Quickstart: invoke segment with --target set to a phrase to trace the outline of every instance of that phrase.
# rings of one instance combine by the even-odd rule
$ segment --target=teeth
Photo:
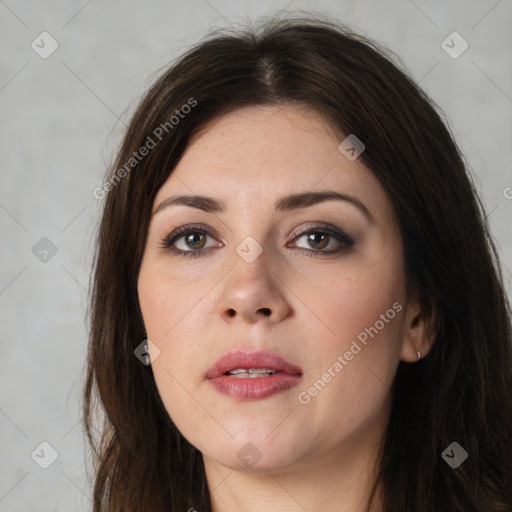
[[[278,372],[272,370],[266,369],[244,369],[238,368],[240,369],[235,369],[227,373],[229,375],[236,378],[249,378],[264,377],[274,375]]]

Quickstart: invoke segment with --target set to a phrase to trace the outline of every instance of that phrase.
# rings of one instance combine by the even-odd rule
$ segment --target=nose
[[[276,271],[269,268],[264,251],[255,261],[248,263],[241,258],[236,261],[232,269],[223,281],[222,290],[218,300],[218,311],[225,321],[229,323],[240,321],[251,324],[261,321],[275,323],[281,321],[291,313],[291,307],[284,293],[286,287]]]

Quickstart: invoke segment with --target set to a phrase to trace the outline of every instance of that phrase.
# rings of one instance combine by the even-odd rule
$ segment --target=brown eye
[[[206,242],[206,238],[205,234],[201,233],[194,233],[181,237],[185,240],[185,244],[189,247],[195,249],[202,249],[204,246]]]
[[[223,244],[219,242],[215,242],[213,235],[207,229],[197,226],[185,226],[178,229],[163,239],[160,246],[166,251],[185,257],[199,257],[211,247],[219,247]],[[215,243],[210,242],[210,246],[206,246],[208,237]]]
[[[314,232],[316,233],[311,233],[307,235],[307,240],[310,245],[315,249],[324,249],[328,245],[329,239],[329,235],[324,233],[318,232]]]
[[[307,231],[303,229],[302,233],[295,237],[293,245],[298,248],[306,250],[309,255],[322,254],[332,254],[340,252],[353,246],[355,242],[352,238],[345,233],[334,226],[327,225],[319,227],[317,226],[313,230],[310,226],[306,226]],[[305,239],[305,243],[300,241]],[[327,248],[330,250],[325,250]]]

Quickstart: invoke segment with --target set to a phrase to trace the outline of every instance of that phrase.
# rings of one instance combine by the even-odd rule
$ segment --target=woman
[[[91,328],[84,414],[89,441],[95,449],[94,511],[257,511],[261,510],[356,511],[512,511],[512,362],[510,312],[497,259],[480,204],[457,147],[432,102],[381,48],[335,23],[316,19],[273,20],[252,31],[214,34],[193,48],[155,82],[136,110],[108,179],[94,194],[105,201],[99,234],[90,316]],[[105,413],[100,439],[93,439],[95,405]]]

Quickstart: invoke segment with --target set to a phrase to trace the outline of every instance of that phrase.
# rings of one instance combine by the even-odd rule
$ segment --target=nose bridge
[[[236,246],[232,270],[230,274],[231,285],[234,285],[235,289],[244,290],[244,294],[268,293],[268,289],[273,288],[272,282],[273,276],[269,269],[269,248],[265,249],[254,237],[246,237]]]
[[[269,261],[272,251],[263,247],[253,236],[247,236],[236,246],[232,260],[232,267],[223,283],[218,305],[219,313],[226,318],[241,317],[249,321],[253,320],[259,315],[269,316],[273,319],[279,319],[286,313],[288,306],[278,277],[270,268]]]

